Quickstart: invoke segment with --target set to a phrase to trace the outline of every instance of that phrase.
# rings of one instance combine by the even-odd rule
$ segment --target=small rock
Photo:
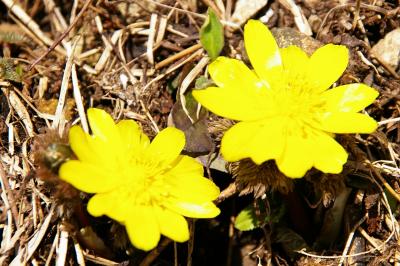
[[[374,56],[395,70],[399,64],[400,54],[400,28],[397,28],[389,33],[375,45],[372,47],[371,52],[373,56]]]
[[[250,1],[246,0],[240,0],[236,2],[236,4],[235,9],[231,19],[234,23],[241,25],[254,15],[262,8],[268,3],[268,0],[254,0]]]
[[[312,55],[314,51],[323,45],[322,43],[317,40],[298,31],[292,28],[275,28],[271,30],[276,40],[279,47],[284,48],[293,45],[300,47],[303,50],[310,56]]]

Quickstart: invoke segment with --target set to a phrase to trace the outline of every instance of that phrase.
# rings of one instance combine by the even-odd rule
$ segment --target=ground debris
[[[340,265],[353,262],[390,264],[400,257],[398,236],[400,177],[400,99],[399,44],[400,10],[398,1],[342,1],[338,0],[270,1],[212,0],[74,1],[19,1],[2,0],[0,22],[0,182],[0,265],[20,265],[25,262],[34,265],[82,265],[93,263],[100,265],[184,265]],[[236,122],[199,111],[197,105],[190,106],[190,93],[199,77],[208,79],[206,54],[199,42],[199,30],[205,21],[208,8],[213,9],[225,27],[225,44],[220,55],[246,60],[241,26],[248,19],[260,19],[272,29],[281,47],[297,44],[309,54],[326,43],[345,45],[350,50],[350,61],[344,75],[335,85],[362,82],[377,89],[380,95],[376,102],[364,111],[380,122],[378,131],[371,135],[344,136],[337,139],[349,152],[349,160],[342,175],[322,175],[313,171],[303,180],[287,179],[271,161],[257,166],[248,159],[228,165],[225,171],[210,170],[209,174],[222,190],[229,190],[229,195],[220,200],[221,215],[217,219],[189,221],[195,238],[188,250],[187,244],[173,244],[165,237],[157,249],[147,253],[135,249],[129,242],[124,227],[106,217],[94,218],[87,214],[86,207],[89,196],[61,183],[57,175],[59,148],[68,152],[66,134],[71,125],[81,124],[84,130],[89,130],[85,111],[90,107],[103,108],[116,119],[135,119],[150,137],[169,125],[168,120],[173,115],[174,124],[203,140],[200,147],[190,142],[185,152],[217,155],[223,133]],[[249,232],[238,232],[233,226],[236,215],[255,200],[263,200],[270,212],[276,211],[270,203],[270,190],[282,197],[284,203],[292,202],[291,208],[279,223],[267,222],[262,227]],[[333,221],[336,227],[335,238],[328,244],[317,247],[314,243]],[[329,220],[335,202],[339,203],[341,219]],[[350,191],[341,203],[336,200],[343,185]],[[219,169],[223,170],[225,161],[218,156]],[[33,61],[44,55],[43,59],[33,65]],[[304,30],[310,37],[300,33],[299,28]],[[52,161],[47,161],[49,149]],[[54,49],[48,49],[58,41]]]

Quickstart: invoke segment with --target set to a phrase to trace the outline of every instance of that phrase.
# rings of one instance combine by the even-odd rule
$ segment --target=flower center
[[[291,124],[295,128],[301,128],[305,126],[312,126],[319,122],[317,120],[318,115],[317,114],[321,112],[324,104],[321,100],[319,93],[315,91],[313,84],[308,84],[307,79],[301,75],[293,76],[293,74],[287,73],[283,73],[282,77],[277,81],[275,86],[272,86],[271,94],[274,103],[275,115],[287,119],[289,124],[289,129]]]
[[[168,196],[168,192],[167,185],[164,181],[164,177],[163,172],[167,171],[160,164],[160,162],[141,157],[133,159],[126,168],[124,176],[125,176],[125,181],[123,185],[121,185],[121,193],[124,193],[132,204],[139,205],[151,205],[155,204],[159,205],[160,202]]]

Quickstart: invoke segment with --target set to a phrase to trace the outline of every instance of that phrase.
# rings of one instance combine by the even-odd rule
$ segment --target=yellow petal
[[[69,141],[71,148],[80,161],[85,162],[91,163],[96,162],[97,158],[94,155],[87,140],[88,136],[82,129],[82,128],[78,126],[74,126],[70,129],[69,134]]]
[[[87,135],[86,141],[92,153],[93,160],[95,164],[101,165],[107,168],[111,170],[109,171],[114,171],[119,168],[121,160],[118,158],[124,158],[124,153],[120,146],[112,143],[113,142],[106,142],[99,138],[94,137]]]
[[[341,172],[344,164],[346,163],[348,157],[347,153],[342,146],[338,143],[330,136],[322,132],[320,132],[315,136],[314,141],[314,167],[325,173],[330,173],[337,174]]]
[[[276,73],[281,71],[282,67],[281,59],[279,51],[278,46],[272,34],[267,27],[262,22],[254,20],[249,20],[244,28],[244,39],[246,51],[248,56],[255,71],[259,77],[268,81]]]
[[[137,198],[131,196],[131,190],[118,187],[121,189],[115,189],[111,191],[104,193],[99,193],[93,196],[89,201],[87,208],[89,213],[93,216],[98,217],[96,216],[106,215],[112,219],[117,221],[123,223],[129,218],[129,214],[134,211],[135,206],[136,207],[135,199]]]
[[[173,167],[169,172],[168,170],[168,175],[174,176],[174,177],[178,178],[182,175],[189,174],[202,176],[204,172],[203,166],[197,161],[193,158],[185,155],[180,155],[178,159],[172,167]]]
[[[138,124],[132,120],[121,120],[117,125],[124,147],[123,146],[124,151],[123,156],[130,158],[135,155],[144,150],[150,143],[148,138],[141,130]]]
[[[339,45],[327,44],[316,50],[313,54],[310,59],[310,78],[311,86],[316,88],[317,91],[323,91],[329,88],[332,84],[338,80],[345,70],[347,66],[348,62],[348,50],[345,46]]]
[[[219,188],[210,180],[204,177],[188,175],[186,181],[183,177],[176,179],[165,181],[170,185],[170,189],[168,189],[169,194],[181,201],[187,201],[195,203],[201,204],[205,202],[214,200],[218,197],[219,193]]]
[[[168,190],[169,194],[181,201],[189,201],[189,202],[201,204],[205,202],[214,200],[218,197],[219,193],[219,188],[210,180],[204,177],[197,176],[191,175],[187,175],[187,180],[184,179],[182,175],[182,178],[165,181],[170,185]]]
[[[288,136],[285,149],[281,157],[276,160],[277,165],[280,171],[288,177],[293,178],[300,178],[304,176],[308,170],[312,168],[313,164],[313,160],[311,143],[308,135],[299,132],[299,135]]]
[[[283,68],[287,71],[294,77],[304,76],[306,75],[308,70],[309,58],[307,54],[300,48],[296,46],[288,46],[288,47],[280,49],[280,53],[282,58],[282,62]]]
[[[125,145],[126,149],[128,150],[132,148],[137,148],[137,144],[136,143],[140,141],[141,134],[141,130],[139,126],[135,121],[131,120],[122,120],[117,123],[117,127],[119,131],[120,136]]]
[[[333,88],[324,92],[322,96],[326,103],[325,107],[328,111],[333,112],[357,112],[363,109],[370,104],[378,97],[379,93],[374,89],[365,85],[366,84],[355,83],[341,86]]]
[[[270,159],[275,159],[280,157],[283,151],[285,143],[285,135],[283,134],[284,120],[279,117],[275,118],[267,119],[263,121],[247,122],[241,122],[235,125],[226,132],[222,139],[221,146],[221,152],[224,158],[228,161],[237,161],[246,158],[251,158],[255,163],[260,164]]]
[[[114,198],[112,197],[112,193],[98,193],[93,196],[89,201],[87,207],[89,214],[95,217],[99,217],[100,216],[105,215],[112,209],[116,207]],[[120,221],[125,219],[116,219],[116,220]]]
[[[200,204],[189,202],[184,202],[170,198],[170,199],[166,200],[164,204],[167,208],[175,212],[187,217],[196,218],[211,218],[215,217],[219,215],[220,211],[215,205],[215,204],[211,202],[207,202]]]
[[[156,247],[160,238],[160,231],[156,216],[152,207],[136,206],[129,214],[125,224],[128,235],[131,242],[136,248],[146,251],[148,251]]]
[[[152,160],[156,160],[160,162],[164,165],[168,165],[178,158],[185,144],[185,137],[184,133],[180,130],[172,127],[168,127],[159,132],[153,140],[146,151],[147,155]]]
[[[154,208],[156,215],[161,234],[177,242],[183,242],[189,240],[189,234],[188,225],[186,219],[182,216],[178,214],[167,209],[163,209],[158,207]]]
[[[106,168],[102,168],[95,165],[90,164],[81,162],[76,160],[70,160],[65,163],[60,167],[59,174],[60,178],[67,182],[71,184],[78,189],[88,193],[98,193],[110,191],[114,188],[119,185],[120,181],[115,173],[108,172]]]
[[[123,149],[123,145],[118,129],[113,120],[109,114],[103,110],[95,108],[89,108],[88,111],[88,118],[93,135],[87,137],[87,141],[93,153],[97,160],[103,164],[107,164],[111,167],[116,168],[118,167],[119,158],[123,155],[124,151]]]
[[[201,203],[214,200],[217,198],[220,192],[218,187],[210,180],[204,177],[203,176],[203,166],[194,159],[188,156],[181,156],[179,162],[169,171],[165,175],[165,181],[169,186],[168,193],[179,199],[179,200],[192,202]]]
[[[210,87],[203,90],[194,90],[192,93],[195,99],[206,108],[212,112],[220,116],[235,120],[248,121],[260,119],[266,116],[270,112],[265,106],[271,106],[267,103],[271,100],[267,96],[267,92],[262,90],[255,93],[249,93],[244,89],[221,88],[217,87]]]
[[[344,133],[342,134],[351,133],[371,133],[375,131],[378,125],[376,121],[372,118],[366,115],[359,113],[338,112],[336,113],[330,113],[325,116],[321,122],[321,129],[329,132],[336,133]]]
[[[93,136],[102,140],[103,141],[112,143],[116,140],[119,140],[119,135],[114,121],[108,113],[103,110],[95,108],[89,108],[87,112],[91,130],[93,132]]]
[[[114,190],[109,192],[103,193],[99,193],[95,195],[89,200],[88,204],[87,209],[90,214],[95,217],[106,215],[116,221],[123,223],[130,212],[132,212],[132,208],[135,206],[134,203],[129,200],[129,196],[127,194],[117,190]]]
[[[255,73],[248,68],[243,62],[238,60],[220,56],[214,61],[210,65],[208,70],[212,79],[219,87],[224,88],[228,88],[247,91],[251,92],[255,92],[262,89],[266,89],[264,85],[255,74]]]

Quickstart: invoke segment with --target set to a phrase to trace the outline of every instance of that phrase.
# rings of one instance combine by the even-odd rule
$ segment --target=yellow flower
[[[203,176],[203,167],[193,158],[180,154],[185,144],[185,138],[183,132],[175,128],[167,128],[163,130],[150,142],[148,138],[133,120],[123,120],[115,124],[111,116],[101,109],[90,108],[88,114],[92,135],[84,133],[81,127],[77,126],[72,127],[69,133],[70,146],[79,160],[71,160],[63,164],[59,171],[60,177],[82,191],[95,194],[88,203],[88,212],[95,217],[105,215],[125,225],[129,237],[133,245],[142,250],[150,250],[156,246],[162,234],[178,242],[187,241],[189,237],[188,226],[183,216],[197,218],[211,218],[216,216],[221,212],[212,202],[219,194],[219,189],[213,182]]]
[[[221,142],[221,153],[227,161],[235,161],[248,158],[259,164],[271,159],[275,160],[280,171],[289,177],[296,178],[303,176],[312,166],[326,173],[340,173],[348,155],[341,145],[334,140],[334,133],[372,133],[377,127],[376,121],[368,116],[358,112],[373,102],[378,95],[374,89],[360,83],[350,84],[328,89],[343,73],[348,63],[348,50],[344,46],[328,44],[318,49],[309,57],[299,48],[295,46],[279,49],[271,33],[260,21],[250,20],[244,27],[244,39],[246,51],[254,69],[250,70],[243,62],[221,56],[209,66],[209,73],[218,87],[210,87],[204,90],[193,91],[194,98],[205,107],[216,114],[231,119],[240,121],[226,132]]]

